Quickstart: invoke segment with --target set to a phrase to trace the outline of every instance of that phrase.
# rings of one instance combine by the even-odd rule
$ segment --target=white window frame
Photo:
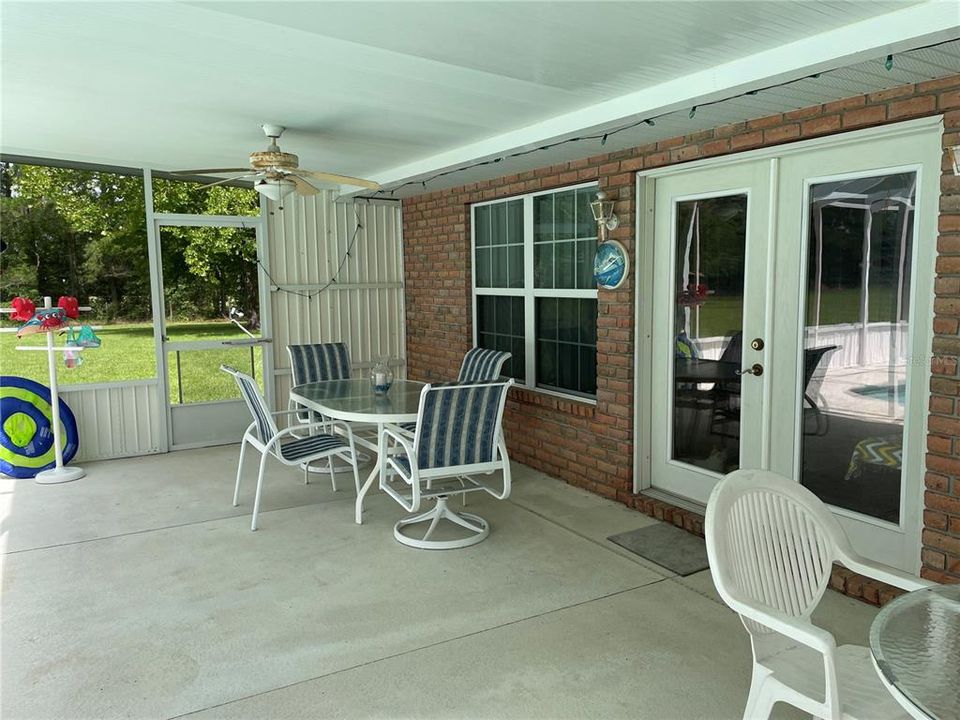
[[[535,300],[541,297],[591,299],[597,300],[598,289],[571,289],[535,288],[534,247],[534,219],[533,215],[534,197],[591,187],[598,188],[596,180],[532,193],[509,196],[471,204],[470,209],[472,313],[472,344],[477,347],[478,337],[478,296],[491,296],[522,297],[524,302],[524,343],[525,355],[524,382],[517,382],[517,386],[537,392],[583,403],[596,404],[596,396],[576,393],[572,391],[561,391],[537,386],[536,369]],[[478,288],[476,282],[476,233],[475,208],[517,200],[523,200],[523,233],[524,285],[518,288]]]

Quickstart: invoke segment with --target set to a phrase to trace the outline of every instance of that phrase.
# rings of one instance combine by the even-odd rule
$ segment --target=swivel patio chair
[[[220,369],[233,376],[253,417],[253,422],[249,425],[242,438],[233,505],[238,506],[245,451],[248,444],[261,453],[251,524],[251,529],[256,531],[266,462],[271,455],[285,465],[303,467],[306,474],[310,462],[338,456],[353,468],[356,489],[359,495],[360,485],[354,439],[348,424],[332,420],[316,423],[294,424],[282,430],[278,429],[274,418],[284,416],[297,417],[298,410],[290,410],[271,413],[253,378],[229,366],[222,365]],[[335,427],[342,435],[331,434],[324,431]],[[332,464],[328,463],[333,478]]]
[[[769,471],[744,469],[729,474],[715,487],[708,502],[705,520],[705,535],[711,574],[723,601],[738,613],[750,636],[753,658],[752,681],[743,718],[747,720],[768,718],[775,702],[785,702],[824,720],[908,718],[882,684],[871,663],[867,647],[845,645],[838,647],[832,634],[812,624],[811,614],[826,590],[834,561],[853,571],[910,591],[926,587],[932,583],[868,561],[855,553],[835,517],[815,495],[799,484]]]
[[[478,347],[474,347],[466,353],[462,362],[457,381],[459,383],[497,382],[500,378],[503,366],[512,356],[511,352],[501,351]],[[404,423],[401,427],[409,433],[414,433],[417,423]]]
[[[398,425],[386,425],[383,430],[386,440],[394,444],[386,466],[381,468],[380,487],[408,512],[417,513],[424,499],[434,499],[435,505],[431,510],[405,518],[396,523],[393,534],[398,541],[412,547],[427,549],[450,549],[470,546],[483,540],[489,533],[489,523],[478,515],[453,511],[448,504],[448,495],[483,491],[498,499],[505,499],[510,495],[511,475],[508,454],[502,434],[502,422],[507,392],[514,379],[503,382],[464,384],[426,385],[421,392],[416,429],[413,438]],[[432,535],[443,519],[468,531],[467,536],[449,540],[432,540]],[[502,470],[502,484],[499,489],[472,476],[491,473]],[[403,528],[429,522],[425,534],[416,538],[404,533]],[[451,487],[452,480],[460,485]]]

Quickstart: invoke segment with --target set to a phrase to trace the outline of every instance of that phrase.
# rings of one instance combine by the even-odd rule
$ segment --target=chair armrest
[[[817,626],[767,606],[762,606],[748,599],[731,597],[726,600],[730,606],[743,616],[775,631],[827,656],[832,657],[836,647],[836,641],[833,635],[827,631]]]
[[[399,425],[387,424],[383,426],[383,434],[394,439],[402,446],[408,457],[412,469],[416,464],[416,460],[411,442],[413,439],[408,432],[403,430]]]
[[[839,560],[846,567],[854,572],[880,581],[907,591],[912,591],[935,586],[936,583],[905,573],[895,568],[868,560],[848,549],[842,549]]]

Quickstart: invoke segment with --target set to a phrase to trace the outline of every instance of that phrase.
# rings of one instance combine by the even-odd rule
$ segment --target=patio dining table
[[[921,720],[960,720],[960,585],[939,585],[914,591],[899,597],[887,604],[876,616],[870,629],[870,648],[874,665],[883,683],[902,707],[914,718]]]
[[[370,380],[358,378],[310,383],[293,387],[289,394],[293,401],[322,415],[354,424],[376,425],[377,436],[375,441],[356,434],[354,442],[377,453],[377,462],[361,488],[356,501],[355,520],[357,524],[362,524],[363,499],[387,462],[387,451],[382,431],[384,424],[412,423],[417,420],[420,396],[424,383],[407,380],[395,380],[385,395],[375,394]]]

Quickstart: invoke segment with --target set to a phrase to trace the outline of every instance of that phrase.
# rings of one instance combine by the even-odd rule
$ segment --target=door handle
[[[751,367],[740,370],[735,370],[735,375],[740,376],[748,374],[756,376],[760,376],[763,374],[764,370],[763,366],[758,363],[754,363]]]

